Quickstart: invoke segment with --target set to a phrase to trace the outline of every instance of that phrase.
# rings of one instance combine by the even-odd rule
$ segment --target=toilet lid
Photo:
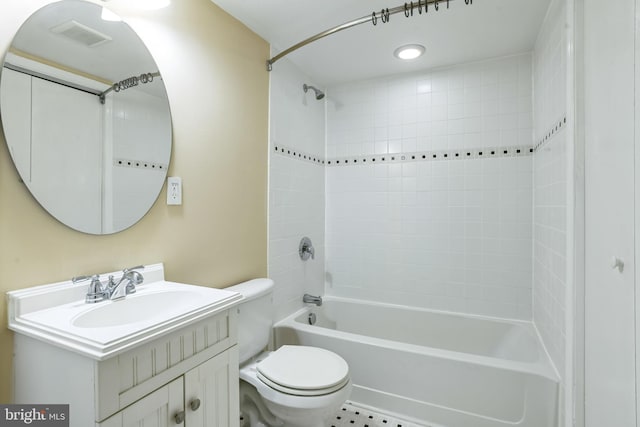
[[[347,383],[349,370],[348,365],[342,357],[330,351],[319,348],[303,346],[288,346],[284,345],[271,354],[257,365],[258,377],[266,384],[285,393],[303,395],[315,395],[332,392],[339,389]]]

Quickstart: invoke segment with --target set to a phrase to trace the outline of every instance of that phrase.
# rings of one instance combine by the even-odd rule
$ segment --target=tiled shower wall
[[[567,270],[567,150],[569,146],[566,133],[567,89],[567,56],[566,52],[567,40],[565,27],[566,13],[564,1],[554,0],[551,5],[536,44],[534,59],[534,107],[535,123],[534,136],[537,147],[534,157],[534,278],[533,306],[534,321],[548,351],[560,374],[564,377],[566,336],[565,313],[567,286],[566,278]]]
[[[326,228],[326,292],[330,294],[469,313],[530,320],[532,313],[532,61],[530,53],[414,74],[353,83],[330,88],[327,105]]]
[[[324,287],[324,235],[325,177],[324,166],[321,160],[324,156],[325,132],[325,113],[324,102],[317,101],[311,93],[304,94],[303,83],[314,84],[301,72],[286,59],[278,62],[271,73],[270,120],[269,247],[269,277],[275,281],[274,303],[277,319],[284,317],[302,305],[302,295],[306,292],[316,295],[322,294]],[[298,246],[302,236],[307,236],[312,240],[315,250],[315,260],[302,261],[298,254]]]

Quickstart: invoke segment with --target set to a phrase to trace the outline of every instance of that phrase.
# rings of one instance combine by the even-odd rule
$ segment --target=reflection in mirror
[[[91,234],[110,234],[126,229],[141,219],[156,200],[165,180],[171,152],[171,117],[165,88],[157,66],[143,43],[131,28],[98,5],[78,0],[64,0],[46,6],[35,12],[18,31],[6,55],[0,77],[0,115],[5,136],[12,158],[21,178],[39,203],[54,217],[71,228]]]

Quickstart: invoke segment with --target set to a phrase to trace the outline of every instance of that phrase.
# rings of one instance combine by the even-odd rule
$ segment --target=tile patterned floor
[[[350,402],[346,402],[338,412],[335,417],[326,424],[326,427],[444,427],[440,425],[409,422],[398,418],[377,412],[375,409],[371,409],[360,407]],[[240,421],[240,427],[248,427],[249,423],[241,414]]]
[[[437,427],[439,426],[427,424],[418,424],[401,420],[397,418],[376,412],[373,410],[359,407],[347,401],[336,415],[335,419],[329,421],[326,426],[329,427],[414,427]]]

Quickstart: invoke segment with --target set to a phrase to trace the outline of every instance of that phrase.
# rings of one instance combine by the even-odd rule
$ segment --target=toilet
[[[351,390],[351,384],[348,365],[342,357],[328,350],[306,346],[283,346],[272,352],[264,350],[268,343],[273,321],[273,310],[272,297],[274,282],[269,279],[254,279],[225,289],[242,294],[243,300],[238,307],[238,339],[240,370],[240,409],[245,421],[244,426],[256,427],[269,426],[296,427],[322,427],[328,419],[334,415],[348,398]]]

